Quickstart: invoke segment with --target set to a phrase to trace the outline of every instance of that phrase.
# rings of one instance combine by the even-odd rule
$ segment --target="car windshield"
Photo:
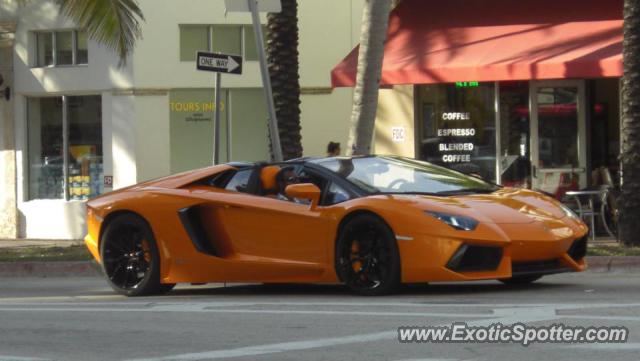
[[[500,187],[481,179],[426,162],[408,158],[388,156],[384,157],[335,158],[316,160],[315,163],[328,169],[340,175],[370,193],[447,195],[482,193],[491,193]]]

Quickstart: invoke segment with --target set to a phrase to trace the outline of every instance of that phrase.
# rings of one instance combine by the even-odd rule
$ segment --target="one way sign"
[[[238,74],[242,74],[242,57],[240,56],[226,54],[202,52],[198,51],[197,54],[197,69],[200,70],[223,73]]]

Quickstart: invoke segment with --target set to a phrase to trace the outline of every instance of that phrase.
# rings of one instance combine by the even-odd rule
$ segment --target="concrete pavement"
[[[525,287],[515,288],[492,282],[414,286],[397,295],[374,298],[359,297],[338,286],[266,286],[248,285],[228,287],[217,285],[179,287],[167,296],[143,298],[127,298],[114,295],[101,278],[38,278],[0,279],[0,359],[32,360],[41,359],[68,360],[199,360],[222,359],[257,360],[537,360],[636,360],[640,347],[640,273],[587,273],[546,276],[540,283]],[[400,344],[397,339],[397,328],[406,325],[446,325],[458,320],[477,325],[489,325],[497,320],[541,326],[561,322],[566,324],[587,326],[620,325],[629,328],[630,336],[627,344],[536,344],[526,347],[515,344]]]
[[[36,247],[65,247],[84,244],[82,240],[62,240],[40,239],[0,239],[0,248],[13,248]]]
[[[31,262],[0,262],[0,277],[83,277],[99,275],[101,274],[100,266],[94,261],[58,261],[50,262],[35,261]],[[587,259],[589,270],[595,272],[640,272],[640,256],[594,256]]]

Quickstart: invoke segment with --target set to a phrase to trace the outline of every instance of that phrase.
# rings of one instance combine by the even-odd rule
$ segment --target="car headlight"
[[[439,212],[429,211],[425,211],[425,213],[447,224],[455,229],[460,230],[470,231],[474,230],[477,226],[479,222],[472,218],[466,216],[454,215]]]
[[[574,210],[571,209],[571,208],[564,204],[559,202],[559,205],[560,207],[568,217],[575,219],[580,219],[580,217],[576,214]]]

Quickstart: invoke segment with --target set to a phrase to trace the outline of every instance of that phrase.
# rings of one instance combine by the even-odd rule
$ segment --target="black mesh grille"
[[[470,245],[464,244],[456,251],[447,264],[447,268],[460,272],[485,271],[492,271],[497,269],[502,257],[503,249],[499,247],[482,246]]]
[[[568,252],[569,255],[573,260],[578,261],[582,260],[586,255],[587,251],[587,245],[588,235],[585,236],[573,242],[573,243],[569,249]]]
[[[530,274],[541,275],[568,272],[572,271],[572,269],[563,265],[559,259],[553,259],[551,260],[534,261],[522,262],[514,262],[512,265],[512,276],[532,275]]]
[[[560,268],[560,262],[556,259],[551,260],[534,261],[524,262],[514,262],[512,265],[512,274],[538,273],[543,273]]]

